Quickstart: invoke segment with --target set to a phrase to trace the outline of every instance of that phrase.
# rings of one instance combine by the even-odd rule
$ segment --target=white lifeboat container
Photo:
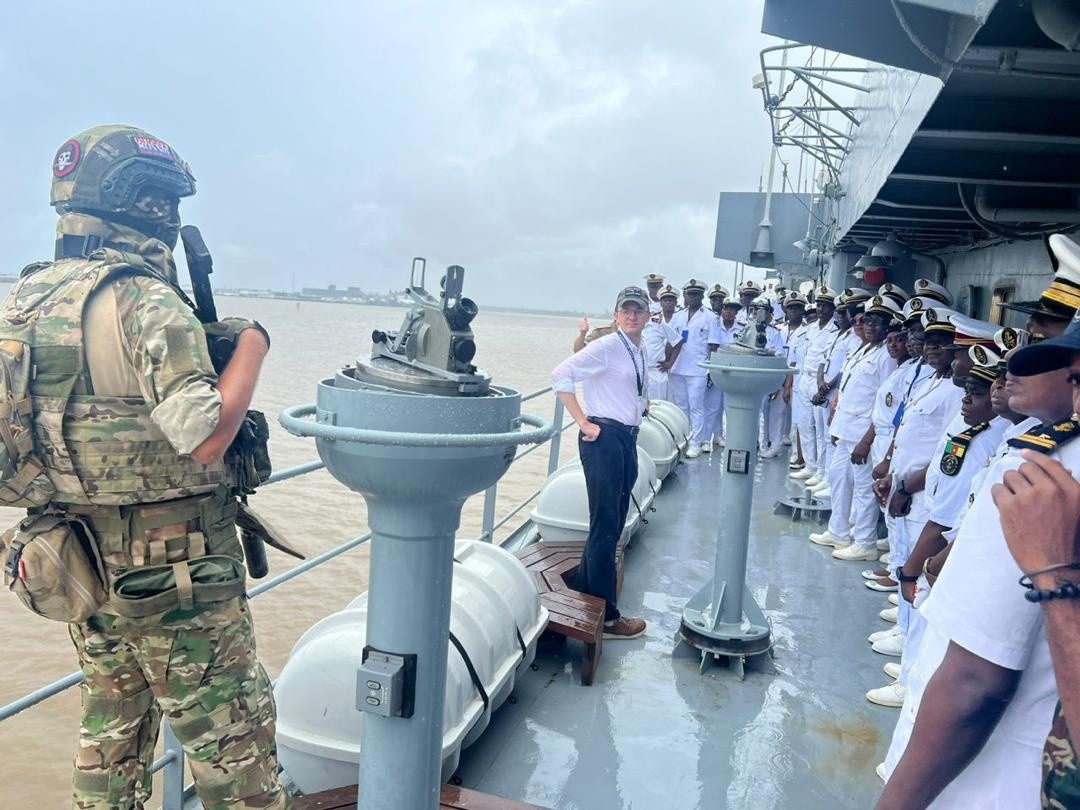
[[[681,452],[685,450],[691,434],[691,425],[689,420],[683,412],[674,403],[663,400],[651,400],[649,414],[668,428],[672,437],[676,442]]]
[[[557,469],[547,480],[541,490],[537,505],[530,515],[532,521],[538,527],[541,538],[553,542],[575,542],[584,544],[588,537],[589,525],[589,514],[584,472],[579,461],[572,461]],[[661,485],[656,476],[656,465],[642,447],[638,446],[638,476],[632,490],[632,498],[620,540],[627,541],[639,529]]]
[[[451,632],[467,653],[488,698],[486,706],[463,658],[452,643],[449,648],[446,691],[443,721],[442,774],[445,780],[457,769],[461,749],[473,743],[486,728],[492,714],[509,696],[519,675],[534,661],[537,639],[549,621],[532,578],[521,562],[512,554],[494,545],[477,541],[457,541],[452,589]],[[357,673],[366,639],[367,593],[363,593],[346,608],[321,620],[300,636],[274,688],[278,712],[277,741],[281,766],[304,792],[309,793],[357,783],[363,713],[355,709]]]
[[[669,428],[652,415],[646,415],[641,422],[637,443],[650,457],[656,466],[656,476],[663,481],[675,467],[678,462],[680,450]]]

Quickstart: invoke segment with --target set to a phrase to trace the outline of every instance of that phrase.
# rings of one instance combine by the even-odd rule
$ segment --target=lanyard
[[[898,405],[893,417],[893,423],[894,429],[898,429],[903,419],[907,404],[909,398],[914,385],[919,379],[924,360],[920,357],[915,366],[913,376],[903,397]]]
[[[635,373],[637,389],[637,393],[640,398],[643,394],[643,384],[642,373],[644,372],[645,362],[643,351],[639,348],[639,352],[641,355],[641,364],[642,372],[639,373],[637,362],[634,356],[634,353],[629,343],[623,334],[620,329],[617,333],[627,351],[630,356]]]
[[[851,358],[851,364],[843,381],[840,388],[841,392],[843,391],[853,375],[855,370],[860,364],[864,360],[871,355],[878,349],[882,348],[883,344],[879,344],[872,347],[870,343],[865,346],[860,348]]]

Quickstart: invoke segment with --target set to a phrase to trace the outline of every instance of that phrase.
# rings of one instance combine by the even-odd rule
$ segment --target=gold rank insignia
[[[1052,453],[1061,446],[1076,438],[1080,434],[1076,418],[1051,425],[1041,425],[1022,435],[1008,440],[1007,444],[1013,448],[1030,449],[1046,454]]]
[[[893,406],[894,398],[892,392],[888,392],[886,395],[885,402],[886,406],[891,408]]]
[[[917,311],[923,309],[923,302],[916,297],[909,302],[910,308],[913,311]]]
[[[976,362],[980,365],[984,366],[988,365],[988,357],[985,348],[980,345],[975,345],[972,349],[972,353]]]
[[[1001,330],[1000,336],[1002,345],[1008,350],[1015,348],[1018,342],[1018,336],[1016,331],[1010,327],[1006,327]]]
[[[925,318],[928,323],[936,323],[938,320],[937,312],[933,309],[928,309],[925,314]]]

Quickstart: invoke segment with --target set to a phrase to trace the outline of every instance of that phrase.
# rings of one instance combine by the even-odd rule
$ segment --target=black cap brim
[[[1018,351],[1008,359],[1008,372],[1015,376],[1026,377],[1058,370],[1071,366],[1075,354],[1080,351],[1080,328],[1065,335],[1024,347]]]

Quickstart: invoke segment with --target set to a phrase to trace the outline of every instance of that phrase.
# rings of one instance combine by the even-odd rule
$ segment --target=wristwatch
[[[904,575],[901,564],[895,570],[897,580],[902,583],[906,583],[917,582],[919,578],[919,575],[911,576]]]

